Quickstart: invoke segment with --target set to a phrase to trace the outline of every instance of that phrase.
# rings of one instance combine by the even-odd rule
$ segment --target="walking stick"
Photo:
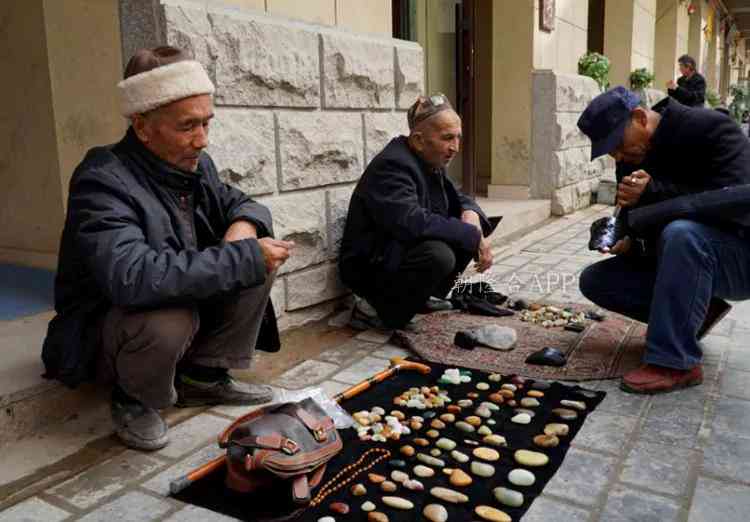
[[[332,398],[335,402],[340,403],[357,395],[368,389],[375,384],[379,383],[387,379],[401,371],[417,371],[425,375],[431,373],[431,368],[426,365],[397,357],[391,359],[389,368],[359,383],[336,395]],[[187,474],[170,482],[170,491],[173,495],[180,492],[195,482],[219,470],[226,465],[226,455],[221,455]]]

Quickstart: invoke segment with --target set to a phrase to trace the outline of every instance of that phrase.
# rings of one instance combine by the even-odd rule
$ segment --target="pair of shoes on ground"
[[[365,299],[358,296],[354,296],[354,305],[352,309],[351,316],[349,323],[350,327],[357,330],[368,330],[372,329],[381,330],[392,330],[397,329],[414,331],[416,322],[413,318],[403,326],[398,328],[394,328],[385,324],[382,320],[373,306]]]
[[[151,451],[160,449],[168,445],[167,425],[157,410],[149,407],[126,395],[117,388],[112,394],[111,412],[116,434],[126,446],[137,449]],[[206,383],[194,380],[182,375],[178,377],[176,385],[178,393],[177,407],[209,406],[221,404],[238,405],[251,405],[269,402],[273,399],[273,390],[270,386],[244,383],[236,381],[227,374],[222,380]]]

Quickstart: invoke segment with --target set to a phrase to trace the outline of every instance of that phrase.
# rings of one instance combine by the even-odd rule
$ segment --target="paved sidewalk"
[[[605,401],[588,418],[557,474],[524,517],[524,521],[600,521],[604,522],[635,521],[744,522],[750,512],[750,352],[745,345],[750,341],[750,305],[739,305],[704,342],[707,381],[702,386],[664,396],[646,397],[623,394],[614,381],[593,383],[589,386],[608,391]],[[220,453],[213,443],[216,434],[247,408],[217,407],[183,422],[170,431],[172,443],[163,450],[149,454],[128,451],[1,513],[0,522],[23,520],[52,522],[66,520],[103,521],[218,521],[230,519],[165,497],[169,481]],[[533,300],[586,302],[577,289],[577,273],[601,255],[587,251],[588,227],[593,219],[611,212],[611,208],[598,206],[555,221],[501,249],[491,276],[502,291]],[[407,355],[378,332],[369,331],[287,371],[272,383],[280,389],[295,390],[318,383],[331,395],[385,368],[392,356]]]

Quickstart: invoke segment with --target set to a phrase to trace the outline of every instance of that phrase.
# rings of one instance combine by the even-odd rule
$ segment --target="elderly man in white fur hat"
[[[50,322],[42,356],[49,376],[73,386],[93,376],[113,384],[112,415],[117,434],[126,445],[139,449],[156,450],[168,444],[166,425],[157,411],[172,405],[251,404],[272,400],[269,386],[238,383],[227,370],[249,368],[255,348],[277,352],[280,343],[269,295],[276,271],[290,255],[293,243],[274,239],[269,210],[219,179],[213,161],[203,150],[208,144],[208,128],[213,115],[213,85],[201,64],[188,59],[178,48],[161,47],[140,51],[130,60],[119,88],[123,115],[131,122],[125,136],[119,143],[90,150],[71,178],[66,221],[62,237],[55,291],[56,317]]]

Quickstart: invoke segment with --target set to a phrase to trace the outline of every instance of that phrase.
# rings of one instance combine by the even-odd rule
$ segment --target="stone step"
[[[499,248],[510,239],[518,236],[542,224],[551,217],[551,201],[544,199],[520,200],[512,200],[477,198],[477,202],[489,217],[504,216],[495,232],[489,237],[493,249]]]

